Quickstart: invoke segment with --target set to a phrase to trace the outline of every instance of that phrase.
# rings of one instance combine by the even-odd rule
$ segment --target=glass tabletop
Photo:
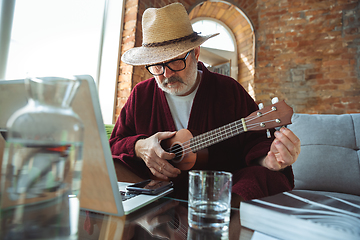
[[[229,229],[225,231],[209,231],[192,229],[188,225],[188,203],[187,201],[166,197],[164,197],[151,204],[136,211],[128,215],[120,217],[92,212],[86,211],[81,211],[79,219],[79,239],[117,239],[121,240],[140,239],[144,240],[149,239],[194,239],[198,240],[202,239],[206,240],[217,239],[250,239],[254,231],[244,228],[242,228],[240,224],[239,208],[232,208],[231,213],[231,219]]]

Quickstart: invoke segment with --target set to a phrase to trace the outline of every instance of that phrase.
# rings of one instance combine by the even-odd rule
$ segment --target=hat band
[[[149,43],[143,43],[142,46],[145,47],[154,47],[163,46],[179,42],[187,40],[193,38],[191,41],[195,41],[196,40],[200,37],[197,32],[193,32],[192,34],[179,38],[166,41],[161,42]]]

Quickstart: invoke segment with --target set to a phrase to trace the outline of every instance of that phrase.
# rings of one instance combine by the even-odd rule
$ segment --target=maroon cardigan
[[[252,163],[254,159],[266,155],[274,138],[267,140],[265,132],[260,132],[246,132],[209,147],[209,157],[207,165],[204,169],[229,171],[233,173],[233,191],[246,199],[258,198],[293,189],[294,183],[291,166],[278,173]],[[137,139],[148,137],[160,131],[176,131],[175,126],[164,92],[158,88],[155,78],[151,78],[136,85],[121,112],[109,141],[114,161],[121,160],[136,174],[142,178],[149,178],[151,173],[144,162],[135,157],[134,147]],[[193,103],[188,124],[188,129],[203,133],[240,119],[259,109],[257,105],[240,84],[230,77],[210,72],[200,61],[197,67],[203,71],[202,79]],[[175,191],[178,190],[178,196],[186,198],[187,192],[187,176],[174,180],[175,186]],[[180,193],[180,189],[186,189],[186,192]]]

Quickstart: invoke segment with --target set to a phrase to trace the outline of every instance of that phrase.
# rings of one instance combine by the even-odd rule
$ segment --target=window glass
[[[207,35],[215,33],[220,33],[220,34],[208,40],[200,46],[211,48],[229,51],[235,51],[234,44],[232,38],[229,33],[227,29],[220,24],[214,21],[208,20],[200,20],[192,24],[193,30],[196,32],[201,33],[201,35]]]
[[[31,76],[68,75],[89,74],[95,79],[98,69],[98,63],[104,5],[105,0],[16,0],[8,61],[7,64],[6,79],[16,79]]]

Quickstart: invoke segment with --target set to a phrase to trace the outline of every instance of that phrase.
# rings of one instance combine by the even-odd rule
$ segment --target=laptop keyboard
[[[136,196],[137,196],[139,195],[135,193],[131,193],[124,191],[120,191],[122,199],[122,201],[125,201]]]

